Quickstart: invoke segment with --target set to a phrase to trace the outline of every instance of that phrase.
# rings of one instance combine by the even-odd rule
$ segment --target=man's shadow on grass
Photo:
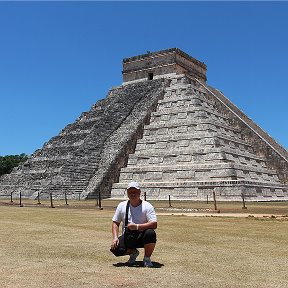
[[[137,261],[133,264],[129,264],[126,262],[119,262],[112,265],[115,267],[130,267],[139,268],[144,267],[142,261]],[[160,264],[162,263],[152,261],[153,267],[149,268],[151,269],[156,268],[160,268],[164,266],[164,264]]]

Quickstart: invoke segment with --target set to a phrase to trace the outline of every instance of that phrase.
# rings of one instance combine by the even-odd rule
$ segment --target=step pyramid
[[[63,198],[65,194],[72,198],[111,197],[115,199],[126,198],[125,188],[131,180],[139,181],[149,199],[167,199],[169,195],[175,199],[203,200],[215,194],[219,200],[241,200],[241,196],[251,200],[288,200],[288,152],[241,111],[218,90],[206,84],[206,65],[177,48],[173,48],[123,59],[123,84],[110,90],[106,98],[97,102],[88,112],[84,112],[74,123],[68,125],[56,136],[32,154],[26,162],[0,178],[0,195],[22,192],[23,197],[35,198],[39,193],[43,196],[53,193],[56,197]]]

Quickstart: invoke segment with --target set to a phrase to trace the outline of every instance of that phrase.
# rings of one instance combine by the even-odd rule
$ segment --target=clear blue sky
[[[0,156],[21,153],[31,154],[52,137],[57,135],[66,125],[75,121],[83,111],[88,111],[97,100],[105,98],[109,89],[122,84],[122,59],[152,51],[177,47],[201,61],[207,65],[208,84],[220,90],[237,106],[285,148],[288,149],[288,127],[287,123],[288,93],[287,89],[288,67],[288,2],[90,2],[0,2],[0,91],[1,107],[0,136]]]

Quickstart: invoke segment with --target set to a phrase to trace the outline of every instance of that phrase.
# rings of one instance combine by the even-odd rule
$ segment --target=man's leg
[[[125,247],[124,240],[123,236],[121,236],[118,238],[119,242],[118,246],[114,249],[111,248],[110,250],[114,255],[118,257],[119,256],[129,255],[132,252],[130,251]]]
[[[143,263],[144,267],[153,267],[153,265],[150,258],[154,250],[156,243],[156,234],[154,230],[152,229],[148,229],[144,231],[143,239],[144,249],[144,256]]]
[[[145,244],[144,247],[144,251],[145,257],[151,257],[152,254],[156,245],[156,243],[147,243],[149,244]]]

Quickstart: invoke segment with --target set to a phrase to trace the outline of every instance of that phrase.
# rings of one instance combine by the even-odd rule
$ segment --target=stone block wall
[[[123,82],[127,82],[134,81],[140,79],[149,79],[149,74],[153,74],[152,78],[153,77],[162,75],[164,77],[169,74],[174,74],[172,73],[180,74],[189,73],[195,76],[202,81],[206,83],[206,65],[177,48],[173,48],[169,49],[163,50],[157,52],[149,53],[133,57],[127,58],[123,60]]]
[[[214,191],[221,200],[241,200],[242,193],[248,197],[262,199],[288,199],[287,188],[284,183],[280,181],[277,171],[270,166],[266,157],[257,151],[252,141],[247,140],[246,131],[251,130],[249,124],[243,129],[244,122],[229,110],[227,106],[218,99],[201,81],[197,81],[189,75],[175,75],[170,86],[166,87],[163,99],[158,101],[157,110],[152,113],[150,124],[144,127],[143,139],[138,139],[134,154],[129,156],[127,167],[121,169],[119,183],[114,183],[112,191],[112,198],[118,198],[125,197],[125,188],[128,182],[133,180],[140,182],[144,190],[151,199],[167,199],[168,195],[178,199],[206,200],[206,192],[210,194]]]
[[[74,123],[68,125],[56,136],[44,144],[43,148],[34,152],[24,164],[14,169],[11,174],[1,176],[0,181],[1,195],[22,192],[22,196],[35,198],[39,192],[43,194],[52,193],[57,197],[63,197],[64,193],[77,196],[80,192],[84,198],[101,194],[106,197],[110,196],[110,188],[118,176],[120,167],[124,166],[127,161],[128,154],[133,152],[137,139],[141,137],[143,125],[149,122],[150,114],[156,106],[158,99],[162,97],[164,87],[170,81],[161,79],[151,81],[117,87],[111,90],[106,98],[99,101],[88,112],[84,112]]]
[[[236,123],[239,128],[241,132],[242,138],[246,143],[250,144],[253,149],[257,155],[264,157],[267,163],[267,167],[275,171],[280,179],[281,183],[288,184],[288,154],[287,150],[278,143],[268,134],[260,127],[253,121],[248,117],[239,109],[227,98],[219,91],[209,86],[208,88],[228,107],[240,118],[235,117],[231,112],[226,112],[230,120],[231,124]]]

